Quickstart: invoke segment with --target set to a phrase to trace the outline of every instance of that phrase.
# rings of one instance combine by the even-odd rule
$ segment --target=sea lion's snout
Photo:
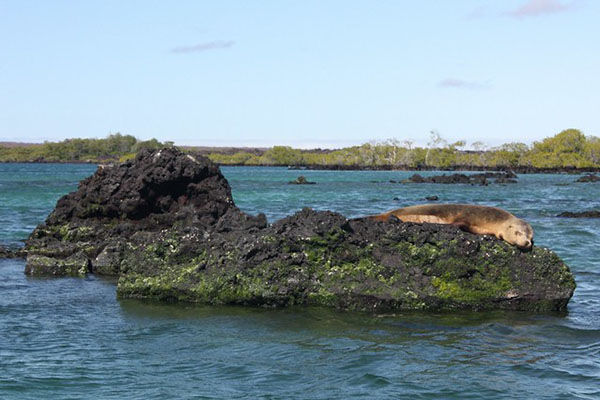
[[[531,249],[533,245],[533,238],[526,237],[524,234],[522,234],[516,237],[516,244],[519,248],[524,249]]]
[[[534,242],[527,240],[522,243],[523,244],[518,244],[518,247],[524,250],[528,250],[532,248]]]
[[[532,232],[533,231],[526,231],[525,233],[525,237],[523,243],[524,244],[520,247],[523,249],[529,250],[533,247],[534,243]]]
[[[506,228],[503,236],[505,240],[510,243],[515,245],[522,250],[528,250],[532,248],[533,244],[533,230],[530,225],[523,221],[516,222],[512,221]]]

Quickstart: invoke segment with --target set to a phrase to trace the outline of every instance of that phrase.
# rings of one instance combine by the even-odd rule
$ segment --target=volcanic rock
[[[404,223],[394,218],[386,223],[365,219],[349,220],[339,213],[307,209],[269,225],[263,215],[251,216],[238,209],[231,199],[231,189],[217,167],[206,158],[189,156],[175,149],[141,152],[134,161],[111,167],[99,168],[95,174],[81,183],[77,191],[63,197],[45,223],[36,228],[26,243],[28,275],[83,275],[91,273],[119,276],[117,295],[121,298],[140,298],[213,304],[240,304],[265,306],[322,305],[346,309],[377,311],[408,309],[510,309],[543,311],[565,309],[576,287],[570,269],[551,251],[536,247],[527,253],[491,236],[477,236],[447,225]]]
[[[514,184],[519,182],[517,180],[508,178],[501,177],[494,180],[495,185],[496,184]]]
[[[449,175],[441,175],[428,177],[424,177],[419,174],[414,174],[408,179],[403,181],[402,183],[427,183],[450,184],[466,184],[488,186],[488,179],[496,179],[494,183],[517,183],[515,179],[516,175],[510,171],[505,172],[490,172],[467,175],[465,174],[457,173]]]
[[[600,211],[591,210],[593,211],[575,212],[563,212],[557,215],[557,217],[576,218],[600,218]]]
[[[501,171],[499,172],[487,172],[470,175],[472,177],[476,177],[490,179],[516,179],[517,175],[512,171]]]
[[[576,180],[575,182],[581,182],[585,183],[590,182],[595,182],[600,181],[600,177],[596,176],[598,175],[588,174]]]
[[[22,248],[9,248],[1,246],[0,247],[0,259],[17,258],[24,258],[26,257],[26,253],[24,252]]]
[[[296,179],[287,183],[292,184],[303,185],[310,184],[316,184],[316,182],[308,181],[305,177],[301,175]]]

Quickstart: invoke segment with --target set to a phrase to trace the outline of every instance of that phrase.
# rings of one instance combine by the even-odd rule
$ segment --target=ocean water
[[[252,213],[264,212],[271,222],[306,207],[334,210],[353,217],[424,202],[423,197],[436,194],[442,202],[462,202],[500,206],[529,221],[536,231],[536,245],[552,248],[572,267],[578,287],[566,313],[537,314],[521,312],[457,312],[453,313],[403,312],[387,315],[373,315],[316,308],[269,309],[236,307],[218,307],[115,300],[116,281],[92,275],[85,278],[34,278],[23,275],[23,260],[0,260],[0,399],[58,399],[102,398],[163,399],[174,398],[221,399],[393,399],[400,398],[423,399],[531,399],[600,399],[600,220],[556,218],[558,212],[600,209],[600,184],[576,184],[574,175],[520,175],[518,184],[481,186],[419,184],[405,185],[390,183],[412,175],[408,172],[372,171],[289,171],[283,168],[222,167],[232,187],[234,199],[243,210]],[[37,224],[43,221],[60,196],[75,189],[79,180],[94,172],[95,165],[0,164],[0,245],[17,246]],[[307,186],[287,185],[301,173],[318,184]]]

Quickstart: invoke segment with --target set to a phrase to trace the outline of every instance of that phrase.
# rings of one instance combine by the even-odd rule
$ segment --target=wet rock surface
[[[310,181],[308,181],[305,177],[301,175],[296,179],[292,181],[289,181],[288,184],[305,185],[316,184],[316,182]]]
[[[593,211],[573,212],[564,212],[557,215],[557,217],[576,218],[600,218],[600,211],[592,210]]]
[[[504,172],[488,172],[468,175],[466,174],[458,173],[447,175],[441,175],[428,177],[424,177],[419,174],[414,174],[408,179],[401,183],[427,183],[450,184],[466,184],[487,186],[490,183],[500,183],[504,184],[509,183],[517,183],[517,175],[510,171]]]
[[[335,212],[318,212],[308,208],[268,226],[265,215],[251,216],[238,209],[232,201],[230,187],[215,165],[205,158],[188,156],[172,148],[155,152],[141,152],[133,162],[102,168],[81,183],[77,191],[63,197],[45,223],[37,227],[27,241],[27,273],[35,275],[83,275],[91,273],[119,276],[117,294],[120,298],[142,298],[215,304],[241,304],[267,306],[322,305],[348,309],[375,311],[406,309],[510,309],[543,311],[564,309],[576,288],[570,269],[551,251],[535,247],[527,253],[489,236],[477,236],[448,225],[402,223],[398,220],[379,222],[363,219],[350,220]]]
[[[576,180],[575,182],[584,183],[592,182],[596,182],[600,181],[600,177],[596,176],[598,175],[588,174]]]
[[[90,219],[134,221],[145,228],[158,225],[172,225],[172,220],[157,221],[153,216],[166,215],[193,223],[207,225],[213,224],[230,209],[234,209],[229,186],[216,165],[205,162],[200,163],[192,155],[184,155],[173,149],[165,149],[154,152],[142,151],[134,162],[129,162],[114,166],[101,166],[95,174],[80,183],[78,190],[61,198],[47,221],[50,226],[66,222]]]
[[[0,247],[0,259],[17,258],[26,258],[26,254],[23,250],[22,248],[9,248],[1,246]]]

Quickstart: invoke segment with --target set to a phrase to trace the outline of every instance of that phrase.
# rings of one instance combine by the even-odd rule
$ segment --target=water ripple
[[[232,307],[206,307],[115,300],[115,281],[95,277],[54,279],[24,277],[22,260],[0,260],[0,398],[110,398],[157,399],[169,398],[294,399],[402,398],[425,399],[450,398],[464,399],[563,398],[597,399],[600,395],[600,263],[595,250],[600,238],[600,221],[556,219],[558,212],[600,208],[600,186],[572,185],[572,175],[522,175],[516,185],[480,187],[445,185],[404,185],[388,183],[408,178],[410,172],[380,171],[303,171],[307,178],[319,183],[308,188],[287,185],[299,172],[275,168],[223,168],[240,208],[252,213],[265,212],[271,222],[306,206],[318,209],[331,209],[352,217],[423,202],[423,197],[436,194],[444,202],[466,202],[500,206],[530,221],[536,231],[536,243],[553,248],[571,267],[579,285],[566,314],[537,314],[502,312],[426,313],[404,312],[393,315],[369,315],[314,308],[275,310]],[[60,195],[74,189],[78,180],[96,170],[90,165],[61,166],[0,164],[0,244],[18,244],[47,215]]]

